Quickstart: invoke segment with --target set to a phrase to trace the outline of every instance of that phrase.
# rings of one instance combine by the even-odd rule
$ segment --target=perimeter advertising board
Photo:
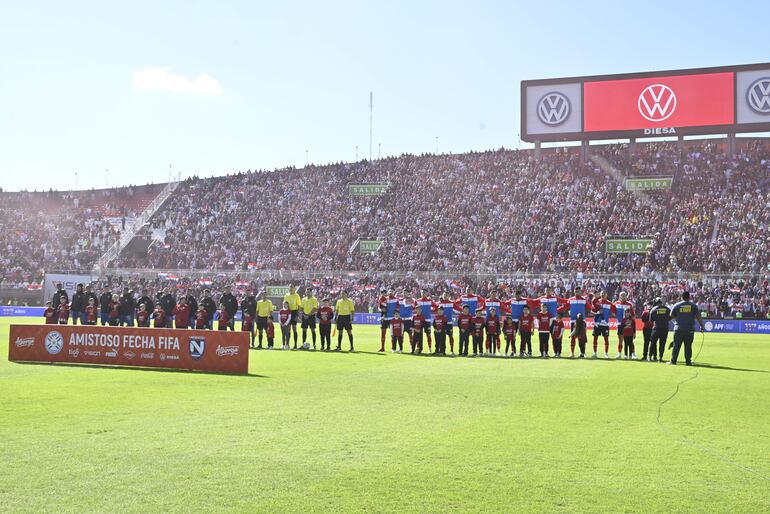
[[[116,327],[57,325],[15,325],[10,326],[9,347],[9,360],[14,361],[82,363],[106,365],[185,369],[240,374],[248,374],[248,358],[249,336],[247,332],[134,328],[130,327]]]

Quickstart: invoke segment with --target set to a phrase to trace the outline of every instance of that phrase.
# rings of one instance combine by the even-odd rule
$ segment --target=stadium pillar
[[[728,143],[728,154],[731,159],[735,157],[736,151],[736,137],[735,133],[730,133],[727,135]]]
[[[636,148],[637,144],[636,138],[630,138],[629,143],[629,154],[633,156],[636,152]]]
[[[682,135],[678,135],[680,136],[677,136],[677,150],[681,153],[683,149],[683,142],[684,140]]]
[[[588,159],[588,151],[589,141],[587,140],[582,140],[581,143],[581,162],[586,163]]]
[[[541,155],[541,142],[539,141],[535,141],[535,160],[539,162]]]

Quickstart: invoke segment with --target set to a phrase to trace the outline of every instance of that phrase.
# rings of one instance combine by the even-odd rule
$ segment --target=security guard
[[[348,298],[347,292],[343,290],[342,293],[342,297],[336,303],[335,308],[336,320],[338,335],[338,342],[337,351],[341,350],[342,336],[343,330],[347,331],[350,344],[350,351],[353,352],[354,350],[352,330],[352,316],[355,310],[354,302]]]
[[[668,336],[669,326],[671,315],[670,309],[663,303],[662,299],[658,297],[654,300],[654,304],[650,311],[650,320],[653,324],[650,341],[649,356],[651,361],[657,361],[659,358],[662,363]]]
[[[693,336],[695,321],[697,320],[702,333],[704,330],[704,325],[698,308],[696,304],[690,301],[690,293],[686,291],[682,293],[682,300],[672,308],[671,317],[675,322],[673,341],[673,348],[672,357],[669,364],[676,365],[678,356],[683,343],[684,345],[684,352],[687,366],[692,366],[692,350]]]
[[[316,321],[315,316],[319,306],[314,290],[308,290],[307,294],[303,297],[301,302],[302,320],[302,333],[303,347],[306,347],[307,343],[306,336],[308,327],[310,329],[312,337],[313,349],[316,349]]]

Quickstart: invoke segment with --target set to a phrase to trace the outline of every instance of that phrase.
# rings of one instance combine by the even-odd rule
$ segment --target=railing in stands
[[[106,251],[99,259],[94,266],[94,271],[98,273],[101,270],[105,270],[111,261],[115,259],[125,247],[134,237],[137,233],[149,220],[170,196],[178,186],[179,182],[169,182],[166,186],[147,207],[134,221],[134,223],[127,227],[123,232],[118,240],[112,245]]]

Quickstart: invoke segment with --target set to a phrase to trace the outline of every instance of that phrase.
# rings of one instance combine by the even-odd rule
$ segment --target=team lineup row
[[[403,352],[404,335],[408,340],[411,353],[422,354],[424,340],[430,352],[445,356],[448,338],[450,355],[454,355],[454,325],[459,329],[459,356],[468,356],[472,341],[472,355],[532,357],[531,336],[537,331],[541,357],[549,357],[549,340],[555,357],[561,357],[564,325],[560,318],[568,315],[570,322],[570,356],[575,357],[576,343],[579,348],[578,358],[586,358],[588,315],[593,317],[593,357],[598,358],[598,339],[604,338],[604,357],[609,358],[610,318],[617,319],[618,352],[616,358],[637,359],[634,342],[637,331],[636,313],[625,292],[620,292],[618,301],[610,302],[605,291],[583,296],[579,286],[570,298],[556,297],[550,289],[540,298],[524,298],[519,290],[511,299],[502,300],[493,295],[487,298],[476,295],[469,289],[456,299],[450,299],[446,292],[436,301],[421,290],[421,297],[397,296],[393,290],[383,291],[378,303],[381,316],[381,352],[385,351],[387,331],[391,332],[391,352]],[[302,298],[293,285],[284,297],[278,318],[281,329],[281,348],[289,349],[293,334],[294,350],[298,348],[297,322],[302,322],[302,348],[310,349],[306,331],[311,332],[312,344],[316,349],[316,320],[323,350],[331,350],[332,323],[337,327],[337,350],[341,350],[343,332],[347,332],[351,351],[353,351],[352,316],[355,307],[343,290],[333,309],[327,297],[319,304],[312,289]],[[671,308],[658,299],[645,306],[641,319],[644,342],[642,360],[662,360],[669,330],[669,320],[675,320],[672,362],[676,363],[679,347],[684,345],[686,362],[690,364],[692,339],[695,321],[704,327],[698,310],[685,291],[681,301]],[[161,302],[150,312],[141,300],[135,314],[138,327],[149,327],[152,319],[155,327],[212,329],[216,319],[219,330],[233,330],[238,305],[234,298],[229,306],[223,294],[218,310],[210,297],[204,296],[194,313],[184,296],[167,313]],[[263,347],[263,333],[267,338],[267,348],[274,347],[273,304],[262,291],[258,301],[250,294],[239,304],[243,316],[241,330],[251,333],[251,347],[259,349]],[[134,325],[134,316],[121,316],[119,295],[114,295],[106,311],[101,310],[102,325]],[[49,304],[45,314],[47,323],[67,323],[70,313],[66,298],[61,298],[55,309]],[[100,312],[93,297],[83,312],[73,316],[73,323],[96,324]],[[501,347],[501,336],[506,340],[505,351]],[[519,352],[516,348],[517,333],[520,339]],[[432,347],[431,331],[435,339],[435,351]]]

